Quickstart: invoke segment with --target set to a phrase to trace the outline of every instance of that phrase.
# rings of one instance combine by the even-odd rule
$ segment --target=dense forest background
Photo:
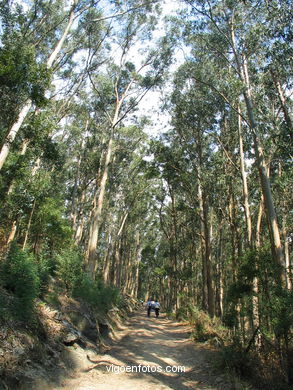
[[[292,71],[292,13],[290,0],[186,0],[177,2],[116,0],[1,0],[0,5],[0,140],[0,190],[1,322],[16,317],[29,322],[34,309],[34,298],[47,295],[51,278],[57,278],[67,293],[84,299],[106,310],[121,294],[141,299],[156,295],[167,312],[192,320],[199,338],[217,337],[220,344],[230,340],[227,363],[243,372],[250,369],[247,354],[257,360],[258,374],[269,382],[277,376],[280,387],[293,381],[291,336],[293,298],[290,253],[292,242],[292,123],[291,115]],[[170,118],[167,130],[151,116],[145,116],[145,102],[155,99],[159,92],[162,123]],[[11,311],[4,297],[7,291],[14,294],[16,312]],[[156,135],[151,135],[150,128],[156,128]]]

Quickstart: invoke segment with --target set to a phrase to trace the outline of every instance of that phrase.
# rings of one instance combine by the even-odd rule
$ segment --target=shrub
[[[219,351],[219,364],[221,368],[224,368],[235,373],[236,374],[245,377],[249,377],[252,373],[252,368],[253,364],[252,361],[252,357],[247,353],[242,345],[234,339],[234,342],[228,345],[222,347]]]
[[[185,321],[189,320],[189,316],[190,312],[189,314],[188,306],[183,306],[179,308],[176,312],[176,319],[179,321]]]
[[[33,311],[33,301],[38,296],[39,290],[39,280],[38,269],[33,255],[21,250],[14,244],[13,244],[5,261],[1,265],[1,284],[5,289],[14,294],[15,298],[15,303],[12,309],[16,317],[20,319],[28,319],[31,315]]]
[[[47,290],[48,285],[50,277],[51,273],[52,275],[53,266],[51,258],[43,256],[39,256],[37,263],[38,273],[40,281],[40,295],[44,294]]]
[[[212,318],[205,312],[197,307],[192,305],[188,305],[189,316],[189,320],[194,329],[193,336],[196,340],[201,341],[207,341],[209,340],[217,344],[222,344],[227,337],[228,336],[228,332],[226,328],[222,326],[221,321],[217,318]]]
[[[71,249],[64,249],[61,253],[57,254],[55,259],[56,263],[56,268],[55,273],[62,281],[65,285],[68,292],[72,292],[76,285],[78,285],[82,278],[82,257],[75,247]]]
[[[118,289],[111,286],[107,285],[100,279],[93,281],[86,276],[88,275],[83,275],[80,281],[76,285],[73,291],[73,297],[81,298],[95,308],[104,313],[107,313],[110,308],[114,305],[119,305],[121,298]]]

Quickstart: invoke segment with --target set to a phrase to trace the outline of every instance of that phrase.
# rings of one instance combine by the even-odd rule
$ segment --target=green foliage
[[[176,318],[186,320],[190,322],[193,328],[193,336],[195,340],[200,341],[209,341],[218,345],[220,344],[222,345],[228,334],[227,329],[224,328],[219,319],[215,318],[212,319],[207,313],[195,306],[191,304],[187,304],[179,310],[176,314]]]
[[[33,255],[21,250],[15,245],[12,245],[6,260],[1,265],[1,284],[5,289],[14,294],[15,298],[15,303],[12,309],[16,317],[22,319],[29,319],[33,311],[33,301],[38,296],[40,279],[39,281],[38,269]]]
[[[67,291],[72,292],[75,287],[79,284],[79,282],[82,278],[82,257],[76,248],[71,248],[69,249],[65,249],[58,254],[57,254],[55,259],[56,263],[56,269],[55,273],[62,281],[65,284]]]
[[[262,345],[260,350],[256,353],[253,348],[247,351],[247,347],[243,345],[237,337],[234,337],[233,340],[229,340],[227,344],[222,346],[219,351],[216,363],[219,369],[224,369],[232,373],[233,376],[240,377],[248,380],[251,384],[256,385],[258,389],[277,390],[288,390],[292,388],[288,384],[288,379],[284,362],[280,356],[280,352],[271,342],[267,343],[265,338],[262,339]],[[290,371],[290,367],[286,368]]]
[[[230,371],[242,377],[249,377],[252,373],[252,368],[254,364],[251,356],[248,356],[248,354],[240,343],[236,341],[232,342],[234,343],[222,347],[219,351],[219,364],[220,368],[228,369]]]
[[[40,283],[40,294],[44,294],[47,290],[48,285],[50,276],[52,274],[54,267],[54,263],[52,257],[44,253],[41,253],[38,257],[37,266]]]
[[[94,281],[87,277],[87,275],[83,275],[76,285],[73,292],[73,296],[80,298],[87,302],[91,305],[96,309],[105,314],[110,310],[113,305],[119,305],[121,298],[118,289],[108,285],[104,284],[102,280],[98,279]]]
[[[35,234],[43,233],[46,237],[50,247],[56,250],[60,250],[61,248],[68,247],[71,243],[72,234],[72,230],[69,223],[63,216],[63,208],[59,199],[55,199],[51,197],[45,197],[40,204],[35,213],[35,216],[33,229]],[[52,183],[44,183],[44,190],[46,185],[50,185]]]
[[[47,101],[45,97],[45,92],[49,84],[50,74],[45,65],[37,63],[35,50],[32,46],[26,45],[16,40],[16,41],[6,43],[6,45],[0,49],[0,78],[1,106],[0,117],[5,125],[9,125],[8,121],[13,121],[20,107],[26,99],[30,98],[37,106],[41,107],[45,105]]]
[[[292,331],[293,321],[293,292],[288,290],[278,287],[272,289],[271,294],[270,301],[262,301],[263,310],[263,314],[269,316],[270,320],[270,326],[278,340],[283,339],[288,340]]]

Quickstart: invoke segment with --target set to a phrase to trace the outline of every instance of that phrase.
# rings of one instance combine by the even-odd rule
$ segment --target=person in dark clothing
[[[156,300],[154,306],[155,314],[157,319],[159,316],[160,306],[160,302],[159,304],[158,300]]]

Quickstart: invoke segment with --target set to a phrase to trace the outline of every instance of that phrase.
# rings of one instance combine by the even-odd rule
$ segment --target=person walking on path
[[[155,301],[153,299],[149,299],[147,303],[147,316],[150,317],[151,310],[155,310]]]
[[[159,304],[158,300],[156,300],[154,306],[156,318],[160,317],[159,316],[160,306],[160,302]]]

